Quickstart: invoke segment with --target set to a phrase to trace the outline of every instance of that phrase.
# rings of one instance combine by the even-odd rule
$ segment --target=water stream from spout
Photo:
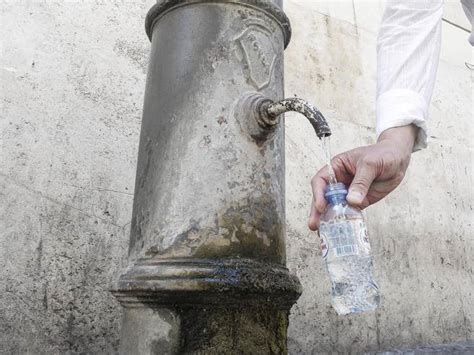
[[[331,163],[331,157],[330,140],[330,136],[324,136],[322,139],[322,147],[325,154],[326,162],[328,168],[329,184],[332,185],[337,183],[336,177]]]

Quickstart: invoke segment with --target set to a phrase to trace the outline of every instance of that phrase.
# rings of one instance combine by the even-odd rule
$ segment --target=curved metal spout
[[[263,114],[265,123],[269,126],[276,124],[278,116],[286,112],[293,111],[303,114],[310,122],[314,129],[319,139],[326,137],[331,135],[331,131],[326,120],[320,111],[313,105],[299,98],[290,98],[275,102],[266,101],[262,104],[260,109],[262,114]]]

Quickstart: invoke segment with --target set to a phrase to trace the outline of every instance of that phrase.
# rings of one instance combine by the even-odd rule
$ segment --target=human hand
[[[342,182],[349,186],[347,198],[348,203],[363,209],[379,201],[395,189],[402,181],[408,167],[418,128],[412,125],[388,129],[381,134],[376,144],[357,148],[340,154],[334,157],[331,162],[338,182]],[[313,196],[308,224],[309,228],[314,231],[319,228],[320,217],[327,205],[324,196],[324,192],[329,180],[328,169],[325,165],[311,180]]]

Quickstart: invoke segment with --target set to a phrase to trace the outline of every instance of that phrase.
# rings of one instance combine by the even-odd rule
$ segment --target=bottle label
[[[327,239],[325,235],[326,234],[321,233],[321,229],[319,233],[321,246],[322,256],[324,258],[326,258],[329,250]]]
[[[341,257],[353,255],[368,254],[370,253],[370,245],[368,239],[365,225],[363,220],[342,220],[325,222],[321,223],[319,232],[321,243],[322,254],[323,258],[332,257]]]
[[[369,254],[371,250],[371,248],[365,223],[361,220],[356,224],[358,224],[357,228],[359,237],[359,240],[361,248],[365,249]]]

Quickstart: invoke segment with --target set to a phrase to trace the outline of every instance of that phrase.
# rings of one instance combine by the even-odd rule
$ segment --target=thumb
[[[354,178],[349,188],[347,199],[348,203],[353,205],[360,206],[363,202],[372,183],[376,176],[376,170],[374,165],[363,161],[361,163],[357,164],[356,171]]]

